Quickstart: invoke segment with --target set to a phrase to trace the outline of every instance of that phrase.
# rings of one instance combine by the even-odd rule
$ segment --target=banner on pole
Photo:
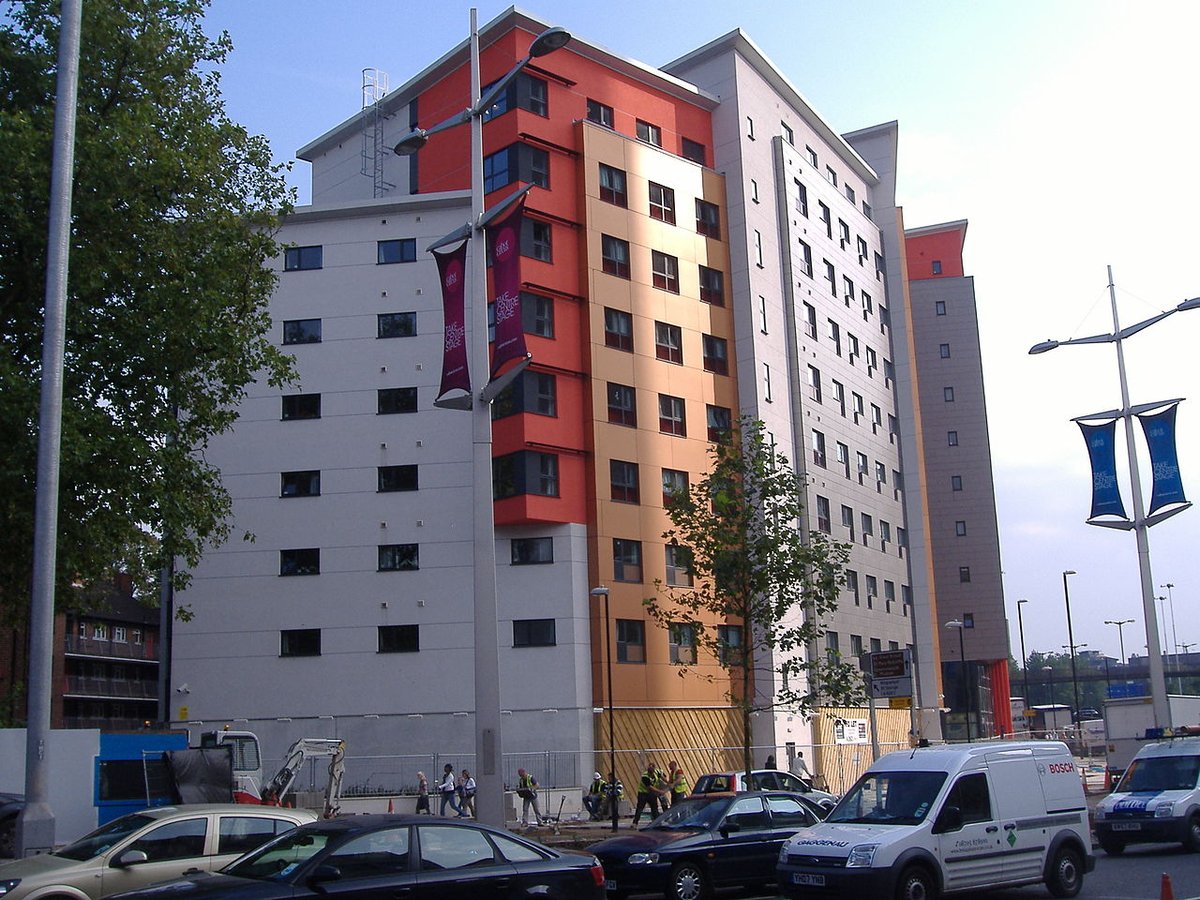
[[[465,391],[467,402],[470,397],[471,389],[467,350],[465,314],[466,256],[467,245],[465,241],[454,250],[442,252],[432,251],[438,265],[442,292],[444,323],[444,343],[442,373],[438,401],[444,400],[447,394],[454,391]]]
[[[1184,492],[1179,468],[1175,437],[1176,431],[1175,420],[1178,403],[1174,403],[1159,413],[1138,415],[1144,432],[1150,456],[1153,476],[1152,498],[1148,514],[1152,515],[1161,508],[1187,502]]]
[[[525,344],[520,297],[520,243],[524,209],[524,197],[511,213],[487,229],[488,247],[492,261],[492,282],[494,301],[495,336],[490,376],[495,378],[507,362],[514,359],[525,359],[528,355]]]
[[[1088,450],[1092,470],[1093,486],[1090,519],[1105,516],[1114,516],[1127,521],[1128,517],[1121,498],[1116,474],[1115,443],[1116,419],[1097,425],[1091,425],[1079,422]]]

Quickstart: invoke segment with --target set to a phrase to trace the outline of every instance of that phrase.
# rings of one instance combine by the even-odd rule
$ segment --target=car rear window
[[[232,815],[220,817],[219,832],[218,854],[236,853],[241,854],[257,848],[273,837],[295,827],[295,823],[288,820],[259,816],[241,816]]]

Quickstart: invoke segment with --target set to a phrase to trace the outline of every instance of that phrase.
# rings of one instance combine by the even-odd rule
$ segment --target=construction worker
[[[532,824],[540,827],[543,823],[543,817],[540,810],[537,793],[538,783],[535,778],[523,768],[519,768],[517,794],[522,800],[522,809],[521,824],[527,826]],[[531,808],[533,812],[533,821],[531,824],[529,815]]]
[[[665,774],[650,761],[640,777],[633,823],[635,827],[638,823],[643,809],[649,808],[651,821],[657,818],[660,813],[659,805],[661,797],[665,802],[666,784]]]
[[[592,782],[585,793],[583,800],[584,805],[593,821],[601,818],[601,812],[604,802],[604,798],[606,793],[607,783],[601,776],[599,772],[595,772]]]
[[[669,790],[670,803],[672,807],[685,799],[690,791],[690,786],[684,772],[675,760],[671,760],[668,765],[669,773],[667,779]]]
[[[615,773],[610,772],[604,788],[605,804],[604,812],[601,818],[608,819],[615,817],[619,812],[619,805],[624,793],[623,783],[616,778]]]

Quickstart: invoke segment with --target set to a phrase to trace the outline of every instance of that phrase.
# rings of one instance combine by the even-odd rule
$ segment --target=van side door
[[[1002,882],[1004,878],[1001,848],[1001,830],[994,813],[994,807],[986,771],[974,771],[960,774],[952,785],[934,823],[933,831],[937,840],[937,854],[943,866],[945,892],[984,887]]]
[[[1048,843],[1046,830],[1047,814],[1046,800],[1036,785],[1041,781],[1033,755],[998,754],[987,758],[987,765],[995,800],[995,805],[1001,828],[1001,846],[1005,878],[1011,882],[1041,878]],[[1073,770],[1070,760],[1065,764]]]

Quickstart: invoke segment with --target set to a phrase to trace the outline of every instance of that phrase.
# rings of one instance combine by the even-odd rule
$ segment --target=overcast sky
[[[1075,642],[1118,656],[1117,632],[1104,619],[1136,619],[1124,629],[1126,653],[1144,653],[1145,634],[1134,535],[1087,525],[1091,481],[1085,447],[1073,417],[1120,406],[1115,352],[1111,346],[1066,347],[1038,357],[1026,353],[1035,342],[1112,331],[1105,266],[1113,266],[1122,326],[1131,324],[1200,294],[1195,213],[1200,204],[1196,37],[1200,32],[1200,4],[1100,2],[775,2],[532,0],[521,8],[621,54],[652,65],[664,64],[736,27],[747,33],[836,130],[843,133],[893,119],[900,123],[898,198],[909,227],[967,218],[966,272],[976,278],[1006,591],[1014,656],[1020,656],[1015,601],[1023,597],[1027,650],[1059,651],[1067,642],[1061,572],[1069,568]],[[222,79],[229,113],[250,130],[267,136],[279,161],[360,109],[362,68],[381,68],[397,87],[468,35],[469,6],[348,0],[214,0],[208,30],[228,29],[236,47]],[[1200,310],[1177,315],[1127,341],[1126,361],[1133,404],[1188,396],[1179,413],[1179,456],[1188,496],[1200,494],[1200,395],[1196,395]],[[1170,581],[1179,643],[1200,641],[1200,565],[1195,547],[1200,511],[1189,510],[1150,530],[1150,551],[1156,595]],[[290,178],[307,204],[309,166],[297,161]],[[508,8],[498,2],[478,6],[481,26]],[[1127,510],[1132,508],[1123,454],[1117,461]]]

